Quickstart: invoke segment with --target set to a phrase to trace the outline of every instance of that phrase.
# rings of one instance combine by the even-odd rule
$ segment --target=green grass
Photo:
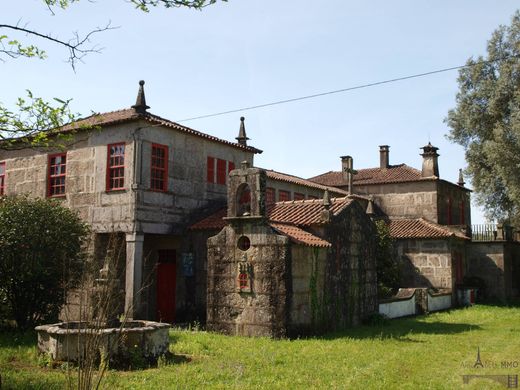
[[[171,330],[171,351],[175,356],[172,362],[161,364],[159,368],[128,372],[109,371],[103,384],[107,389],[156,389],[183,388],[248,389],[252,388],[279,389],[331,388],[368,389],[457,389],[505,388],[501,384],[486,380],[474,380],[468,385],[462,384],[462,374],[509,374],[520,375],[520,368],[500,368],[501,361],[516,361],[520,366],[520,307],[479,306],[413,318],[393,320],[386,325],[362,327],[314,338],[291,340],[278,340],[231,337],[211,333]],[[36,351],[34,334],[19,336],[4,333],[0,338],[0,367],[3,389],[58,389],[67,386],[64,370],[45,368]],[[478,346],[485,364],[496,363],[499,367],[473,368]]]

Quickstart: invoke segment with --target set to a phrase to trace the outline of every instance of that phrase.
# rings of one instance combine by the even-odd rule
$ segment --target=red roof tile
[[[310,246],[321,247],[329,247],[332,245],[327,241],[322,239],[312,234],[293,225],[274,223],[270,223],[270,226],[281,233],[287,236],[294,242],[298,244],[302,244]]]
[[[349,193],[340,189],[321,184],[308,180],[295,176],[286,174],[271,170],[265,170],[269,179],[300,185],[321,190],[326,191],[324,190],[328,189],[331,195],[345,196]]]
[[[236,143],[224,140],[179,124],[150,113],[143,114],[139,114],[133,109],[125,109],[116,111],[99,114],[95,114],[62,127],[60,131],[80,130],[84,128],[95,126],[105,126],[134,121],[139,119],[147,121],[154,124],[157,124],[172,128],[176,130],[190,134],[213,141],[224,144],[255,153],[262,153],[262,151],[250,146],[246,146]]]
[[[324,209],[322,199],[314,199],[312,200],[292,201],[278,202],[273,204],[268,210],[269,222],[289,223],[299,226],[308,226],[321,224],[321,213]],[[353,202],[353,199],[346,197],[342,198],[331,198],[331,210],[335,216]]]
[[[401,164],[397,165],[393,165],[385,169],[377,168],[359,169],[353,177],[353,185],[378,184],[406,182],[428,180],[432,180],[432,178],[423,178],[420,171],[405,164]],[[342,172],[338,171],[332,171],[307,179],[309,180],[323,185],[334,186],[346,186],[347,182],[344,178]]]
[[[269,224],[282,233],[288,236],[295,242],[313,246],[330,246],[328,242],[300,228],[322,224],[321,217],[321,212],[324,210],[322,200],[315,199],[309,200],[278,202],[272,205],[268,210],[268,214]],[[216,213],[190,226],[189,230],[220,230],[227,224],[223,218],[227,215],[227,209],[222,209]],[[332,211],[333,215],[337,215],[355,201],[350,198],[345,197],[341,198],[332,198],[330,210]]]
[[[392,237],[397,239],[412,238],[442,238],[455,237],[469,239],[461,233],[453,231],[446,227],[426,220],[422,218],[418,219],[394,219],[389,221],[390,233]]]

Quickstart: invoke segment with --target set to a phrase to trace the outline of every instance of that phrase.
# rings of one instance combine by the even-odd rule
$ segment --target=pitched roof
[[[278,202],[269,207],[267,212],[268,218],[268,223],[279,232],[288,236],[293,242],[313,246],[325,247],[330,246],[330,243],[302,229],[303,228],[323,224],[321,217],[321,213],[324,209],[322,199],[307,200]],[[227,215],[227,210],[223,209],[190,226],[189,230],[220,230],[227,224],[223,218]],[[331,198],[331,209],[333,215],[337,215],[355,201],[352,198],[344,197],[342,198]]]
[[[288,223],[305,227],[322,224],[321,213],[324,209],[323,204],[323,200],[319,199],[311,199],[313,200],[287,201],[274,203],[268,210],[269,221],[283,223]],[[338,215],[341,211],[350,205],[354,200],[347,197],[343,197],[341,198],[332,198],[330,209],[334,215]]]
[[[133,108],[103,113],[97,113],[64,126],[59,130],[63,132],[75,130],[80,130],[94,126],[106,126],[138,120],[144,120],[153,124],[159,124],[186,133],[244,150],[255,153],[262,153],[262,151],[253,147],[221,139],[213,136],[190,128],[147,112],[143,114],[137,113]]]
[[[436,179],[431,177],[427,178],[423,178],[420,171],[405,164],[400,164],[398,165],[392,165],[385,169],[379,168],[375,168],[361,169],[357,170],[357,174],[353,175],[353,185],[378,184],[408,182]],[[344,177],[342,171],[331,171],[326,173],[313,177],[308,180],[324,185],[333,186],[346,186],[347,182]]]
[[[423,218],[417,219],[391,219],[388,223],[390,230],[390,235],[394,238],[398,239],[411,238],[442,238],[457,237],[467,239],[469,238],[459,232],[455,232],[444,226],[428,221]]]
[[[294,242],[298,244],[302,244],[310,246],[323,247],[330,247],[331,243],[304,230],[300,228],[293,225],[285,224],[273,223],[269,223],[269,225],[279,232],[287,236]]]
[[[339,195],[344,196],[348,195],[348,192],[340,189],[321,184],[305,179],[296,176],[283,173],[272,170],[265,170],[268,178],[274,180],[300,185],[321,190],[325,191],[327,189],[330,193]]]

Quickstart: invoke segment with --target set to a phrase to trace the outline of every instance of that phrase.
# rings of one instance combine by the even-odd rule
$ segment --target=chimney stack
[[[437,152],[438,148],[431,145],[430,141],[426,146],[422,147],[423,151],[421,155],[423,157],[422,172],[422,177],[439,177],[439,173],[438,160],[439,155]]]
[[[347,182],[347,186],[348,186],[347,190],[350,194],[352,191],[352,184],[354,171],[353,168],[353,158],[350,156],[341,156],[342,165],[342,169],[343,179]]]
[[[380,150],[380,167],[381,169],[385,169],[389,168],[389,147],[391,146],[385,145],[381,145],[379,146]]]

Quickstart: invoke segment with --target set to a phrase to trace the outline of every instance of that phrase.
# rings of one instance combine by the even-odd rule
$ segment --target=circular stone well
[[[97,349],[94,353],[104,353],[113,361],[123,360],[138,351],[142,357],[150,361],[156,361],[158,357],[167,353],[169,348],[169,324],[142,320],[134,320],[121,324],[112,324],[113,327],[100,327],[84,322],[63,322],[35,327],[38,335],[38,348],[41,353],[48,354],[53,360],[77,362],[84,359],[86,351],[94,345]]]

